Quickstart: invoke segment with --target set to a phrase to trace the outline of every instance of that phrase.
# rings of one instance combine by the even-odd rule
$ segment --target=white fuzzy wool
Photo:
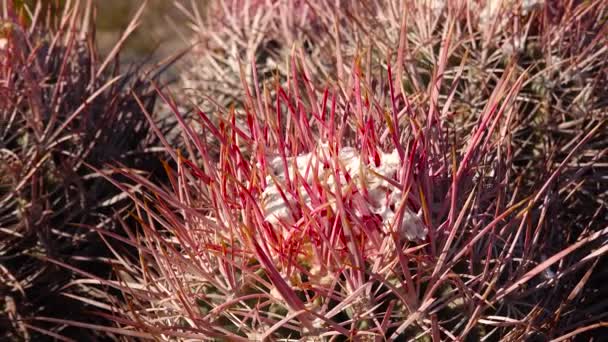
[[[351,184],[361,191],[362,186],[366,187],[368,196],[357,196],[365,205],[369,212],[379,215],[385,232],[396,231],[399,237],[412,241],[417,240],[423,240],[427,234],[427,230],[419,217],[408,208],[404,208],[401,222],[395,222],[398,218],[396,211],[400,208],[403,195],[401,191],[380,176],[390,179],[394,178],[401,166],[401,161],[396,150],[390,153],[380,153],[380,161],[379,166],[363,164],[359,154],[353,147],[345,147],[338,152],[338,159],[343,171],[347,171],[351,178]],[[296,169],[300,176],[308,185],[312,185],[315,178],[334,193],[336,189],[336,184],[333,172],[333,167],[324,167],[324,162],[333,164],[327,144],[322,144],[312,153],[301,154],[295,157],[287,158],[289,178],[293,183]],[[279,188],[284,189],[286,180],[285,167],[281,156],[269,160],[269,167],[279,185],[275,184],[272,177],[268,176],[266,180],[268,184],[261,196],[262,206],[266,220],[271,224],[277,226],[283,223],[289,225],[295,224],[289,207],[279,192]],[[296,206],[302,203],[312,209],[312,201],[304,186],[300,184],[299,189],[300,202],[287,193],[283,192],[292,206]],[[343,193],[348,186],[343,172],[340,172],[340,182]],[[336,210],[335,199],[329,199],[332,210]],[[354,213],[360,216],[364,213]]]

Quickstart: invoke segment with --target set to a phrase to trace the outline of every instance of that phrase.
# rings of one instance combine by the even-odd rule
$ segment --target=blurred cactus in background
[[[158,157],[151,154],[149,148],[157,144],[137,101],[131,94],[138,94],[144,107],[151,111],[155,103],[155,92],[143,78],[144,73],[134,69],[123,73],[117,68],[118,44],[114,53],[102,60],[96,49],[92,29],[92,3],[66,2],[65,7],[46,7],[41,1],[34,7],[14,8],[10,1],[2,1],[2,35],[0,75],[0,305],[0,329],[2,338],[38,340],[42,334],[63,334],[91,338],[91,331],[81,331],[58,324],[48,324],[34,319],[38,316],[49,316],[59,319],[82,317],[86,306],[78,299],[87,296],[94,298],[104,292],[87,292],[75,280],[74,273],[48,261],[55,260],[86,269],[95,274],[109,276],[111,269],[100,263],[106,253],[96,233],[85,226],[90,225],[112,229],[113,216],[124,216],[126,204],[118,192],[87,166],[101,167],[109,161],[121,161],[131,167],[144,167],[151,173],[158,164]],[[63,289],[71,283],[69,290]]]

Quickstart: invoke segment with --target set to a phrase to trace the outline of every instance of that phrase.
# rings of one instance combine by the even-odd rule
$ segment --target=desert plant
[[[526,79],[516,99],[523,112],[513,138],[519,152],[514,165],[528,176],[521,180],[532,186],[546,176],[548,168],[557,167],[567,155],[568,148],[599,120],[607,116],[608,106],[605,94],[608,82],[608,4],[604,1],[574,1],[558,2],[501,0],[493,1],[436,1],[430,0],[341,2],[325,1],[305,2],[285,0],[259,1],[232,1],[217,2],[202,16],[192,9],[190,17],[197,41],[190,56],[190,69],[183,73],[184,92],[207,113],[222,112],[221,107],[241,103],[254,80],[249,68],[243,68],[239,60],[254,60],[261,80],[278,77],[284,86],[289,77],[288,59],[295,44],[301,44],[311,83],[320,90],[337,83],[344,91],[349,88],[356,57],[363,67],[367,82],[372,83],[371,75],[386,73],[388,62],[392,63],[395,76],[395,92],[412,95],[410,101],[441,107],[447,100],[448,89],[428,92],[442,78],[445,89],[458,74],[460,81],[450,100],[463,125],[472,125],[478,117],[465,114],[482,110],[505,68],[512,63],[516,76],[526,73]],[[601,135],[579,153],[561,175],[564,180],[574,174],[576,179],[559,192],[562,199],[554,209],[555,226],[580,226],[592,222],[594,227],[605,227],[606,182],[602,181],[605,171],[607,142],[605,135]],[[440,51],[446,23],[452,23],[451,45],[446,62],[439,67]],[[238,87],[242,77],[246,80],[247,87]],[[577,164],[586,165],[583,177]],[[240,116],[237,121],[244,124],[246,117]],[[569,228],[560,229],[567,237]]]
[[[155,145],[155,137],[150,133],[146,120],[131,93],[139,94],[143,108],[152,109],[156,95],[142,78],[143,70],[119,71],[118,57],[123,39],[106,59],[101,59],[95,46],[92,2],[67,1],[57,8],[59,2],[38,2],[36,6],[15,8],[13,1],[2,1],[0,43],[0,335],[1,339],[39,340],[45,336],[75,336],[89,340],[91,332],[34,320],[38,316],[49,316],[58,319],[83,315],[86,305],[74,298],[103,296],[103,292],[86,292],[75,280],[73,273],[47,260],[56,259],[107,277],[111,271],[98,262],[107,254],[101,241],[85,225],[103,226],[111,230],[113,215],[124,215],[127,204],[116,189],[110,186],[86,165],[100,166],[112,160],[119,160],[133,167],[145,167],[152,173],[158,162],[147,149]],[[124,37],[136,26],[136,16]],[[62,288],[72,283],[66,292]]]
[[[556,168],[549,162],[547,172],[531,185],[516,165],[519,151],[513,135],[527,114],[516,100],[528,76],[516,73],[516,66],[506,66],[482,109],[464,114],[471,123],[463,124],[451,101],[462,81],[458,73],[447,87],[430,87],[427,93],[397,94],[390,66],[384,78],[373,74],[373,84],[366,81],[361,64],[355,63],[349,89],[317,91],[309,82],[306,66],[294,57],[291,61],[289,85],[253,83],[254,93],[246,92],[242,114],[247,120],[244,128],[236,124],[236,109],[214,125],[208,115],[199,110],[199,130],[220,141],[218,157],[211,156],[205,138],[184,122],[176,106],[172,106],[187,138],[183,152],[165,146],[177,168],[167,168],[171,186],[161,186],[129,171],[121,172],[144,191],[131,191],[132,186],[107,177],[134,200],[143,234],[136,234],[125,224],[128,240],[109,232],[98,231],[116,242],[138,247],[138,254],[115,253],[118,280],[93,279],[101,284],[122,290],[126,304],[112,308],[118,331],[131,336],[177,339],[285,340],[296,339],[361,339],[406,338],[515,340],[558,337],[570,332],[598,327],[602,314],[582,318],[570,312],[594,296],[580,292],[606,249],[607,228],[580,230],[575,242],[556,238],[546,220],[547,210],[560,198],[551,190],[560,187],[558,177],[576,153],[599,136],[605,121],[598,121],[572,146]],[[447,63],[452,31],[449,24],[444,31],[437,67],[439,71]],[[448,100],[440,107],[416,98],[434,99],[441,94]],[[271,98],[267,87],[274,87],[276,99]]]
[[[182,126],[185,140],[179,149],[164,141],[172,167],[167,163],[168,185],[158,184],[122,166],[115,170],[129,182],[99,171],[132,199],[141,232],[124,222],[124,235],[95,228],[108,242],[117,279],[108,279],[82,272],[88,282],[119,290],[122,294],[89,301],[116,322],[114,327],[64,321],[60,322],[139,338],[256,340],[416,338],[438,340],[563,340],[605,326],[606,303],[599,286],[608,233],[605,203],[606,106],[601,87],[606,81],[606,6],[602,1],[568,2],[556,10],[550,5],[523,8],[519,2],[403,1],[391,7],[379,1],[375,11],[357,12],[341,26],[339,45],[321,34],[310,38],[332,43],[298,47],[286,37],[279,45],[286,61],[276,79],[256,59],[259,42],[244,57],[253,60],[249,69],[235,62],[213,75],[213,59],[199,72],[212,77],[203,88],[221,116],[202,107],[191,124],[167,93],[162,95]],[[259,34],[262,41],[273,34],[252,30],[249,22],[281,23],[280,12],[240,10],[228,1],[224,11],[246,19],[240,34]],[[317,2],[251,2],[256,6],[322,6]],[[229,35],[221,40],[217,60],[241,41]],[[236,88],[239,83],[245,85],[224,102],[214,89]],[[316,11],[337,25],[335,10]],[[330,57],[314,60],[319,45]],[[240,25],[216,23],[220,32]],[[137,247],[137,253],[121,250],[121,246]],[[351,31],[362,40],[341,36]],[[376,35],[365,27],[386,31]],[[558,55],[561,63],[550,62]]]

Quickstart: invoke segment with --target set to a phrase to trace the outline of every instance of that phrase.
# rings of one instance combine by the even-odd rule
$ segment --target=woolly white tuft
[[[404,208],[402,218],[397,222],[399,218],[397,214],[403,199],[402,192],[380,176],[390,179],[394,178],[401,166],[401,162],[396,150],[390,153],[380,153],[380,166],[370,165],[362,162],[359,154],[354,148],[346,147],[339,150],[338,159],[341,166],[352,178],[351,182],[361,192],[361,187],[366,186],[367,196],[358,196],[357,200],[361,200],[364,205],[364,210],[377,215],[381,218],[385,234],[396,229],[399,237],[412,241],[425,239],[428,231],[419,217],[408,208]],[[293,183],[296,169],[300,178],[305,180],[311,186],[314,178],[333,192],[337,189],[332,168],[324,168],[324,163],[331,162],[330,150],[327,144],[322,144],[312,153],[301,154],[295,157],[287,158],[289,178]],[[266,220],[272,225],[295,224],[289,206],[279,192],[279,187],[274,182],[272,177],[268,176],[266,180],[268,184],[261,196],[262,206]],[[277,157],[269,160],[269,169],[283,190],[286,182],[285,168],[281,157]],[[299,195],[302,201],[298,201],[285,191],[283,192],[290,204],[295,205],[302,203],[312,209],[312,200],[302,184],[299,188]],[[347,183],[343,172],[339,172],[343,190]],[[331,209],[336,210],[335,199],[329,199]],[[354,213],[360,215],[363,213]]]

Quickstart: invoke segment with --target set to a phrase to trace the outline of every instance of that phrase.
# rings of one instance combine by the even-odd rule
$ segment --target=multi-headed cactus
[[[139,231],[124,223],[125,235],[99,230],[111,249],[117,280],[85,274],[89,282],[122,291],[122,295],[87,302],[112,312],[117,326],[93,328],[141,338],[257,340],[425,338],[435,340],[491,340],[562,339],[602,326],[601,294],[597,290],[599,259],[606,253],[605,186],[601,182],[606,140],[604,131],[606,106],[600,92],[606,81],[606,5],[604,1],[570,2],[558,8],[551,4],[511,1],[421,1],[308,2],[272,1],[226,1],[210,9],[205,39],[217,42],[198,51],[200,86],[208,100],[188,123],[173,100],[165,99],[183,128],[184,141],[178,150],[162,139],[168,158],[166,184],[159,184],[123,167],[114,171],[123,178],[99,171],[133,200]],[[584,210],[580,202],[596,194],[596,200]],[[240,66],[238,57],[251,62],[252,67]],[[227,99],[220,94],[229,87]]]

